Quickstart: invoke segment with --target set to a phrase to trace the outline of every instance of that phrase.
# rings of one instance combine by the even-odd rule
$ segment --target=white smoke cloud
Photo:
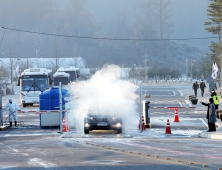
[[[138,88],[136,85],[128,81],[120,79],[121,70],[119,66],[113,65],[103,66],[102,70],[98,71],[87,81],[81,81],[72,86],[73,93],[79,98],[74,101],[72,123],[79,130],[83,132],[84,124],[84,116],[88,113],[89,109],[101,113],[113,115],[122,115],[124,124],[123,130],[127,128],[128,126],[132,128],[138,126],[139,117],[136,113],[135,108],[135,101],[138,96],[135,92]]]

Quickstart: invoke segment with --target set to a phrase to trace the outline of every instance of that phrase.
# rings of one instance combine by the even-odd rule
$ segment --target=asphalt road
[[[197,110],[179,110],[180,122],[173,122],[174,116],[174,111],[163,109],[153,109],[151,112],[151,118],[152,128],[140,133],[137,126],[132,126],[125,129],[123,134],[118,134],[113,131],[94,131],[87,135],[83,134],[83,129],[78,129],[72,128],[70,132],[66,132],[62,134],[58,133],[59,129],[39,129],[39,115],[32,113],[24,113],[18,115],[21,125],[17,128],[11,128],[4,131],[0,131],[0,169],[14,170],[15,169],[84,169],[96,170],[103,169],[119,169],[123,170],[136,169],[164,169],[175,170],[179,169],[183,170],[204,169],[215,169],[222,168],[222,148],[221,141],[203,138],[199,138],[197,134],[202,131],[207,129],[206,125],[199,119],[205,117],[205,112]],[[185,106],[184,98],[178,90],[181,86],[175,87],[144,87],[144,92],[150,93],[152,97],[150,98],[152,106]],[[166,119],[170,119],[172,134],[165,134],[166,123]],[[23,110],[37,109],[37,107],[28,107]],[[139,114],[135,113],[138,117],[139,121]],[[4,118],[8,116],[5,113]]]

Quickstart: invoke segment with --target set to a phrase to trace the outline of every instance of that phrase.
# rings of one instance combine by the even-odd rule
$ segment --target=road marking
[[[3,169],[3,170],[6,169],[10,169],[15,167],[17,166],[4,166],[0,168],[0,170]]]
[[[179,92],[181,96],[183,96],[182,92],[179,90],[177,91]]]
[[[204,118],[200,118],[200,119],[207,128],[208,126],[208,124],[202,119]]]
[[[37,167],[39,167],[39,165],[45,168],[56,167],[57,165],[53,163],[44,162],[42,159],[36,158],[32,158],[34,159],[29,159],[28,164],[33,165]]]
[[[104,164],[108,165],[122,163],[127,161],[123,160],[125,161],[113,160],[90,160],[92,161],[87,161],[81,162],[79,163],[92,164]]]
[[[161,161],[170,164],[168,163],[175,165],[175,164],[177,165],[189,167],[193,168],[206,170],[206,168],[199,167],[199,165],[204,165],[200,163],[195,163],[195,165],[191,164],[181,164],[182,161],[180,160],[177,161],[181,163],[174,162],[172,158],[172,161],[166,160],[166,158],[162,158],[162,160],[159,156],[156,156],[158,159],[158,157],[160,158],[159,160]],[[108,151],[116,152],[129,155],[138,156],[144,158],[152,159],[153,160],[157,158],[154,157],[150,157],[150,155],[134,154],[131,151],[127,153],[128,152],[124,152],[118,151],[110,150]],[[87,161],[85,162],[80,162],[83,163],[88,163],[86,162],[92,163],[91,161]],[[93,147],[95,148],[95,146],[89,145],[86,146]],[[97,161],[98,160],[93,160],[93,162]],[[189,161],[183,161],[185,163]],[[103,162],[105,161],[103,160],[102,160]],[[103,149],[105,149],[104,147]]]

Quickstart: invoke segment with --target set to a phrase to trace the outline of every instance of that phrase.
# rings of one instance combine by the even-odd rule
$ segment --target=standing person
[[[205,87],[206,89],[206,86],[203,80],[202,79],[200,84],[201,94],[203,98]]]
[[[215,110],[218,110],[219,106],[220,99],[220,95],[216,93],[217,92],[213,89],[212,88],[211,98],[212,96],[215,106]],[[217,114],[217,118],[219,118],[219,114]]]
[[[216,112],[214,103],[213,98],[209,98],[209,103],[205,103],[201,101],[199,102],[203,105],[208,106],[207,112],[207,116],[206,117],[208,120],[208,125],[209,129],[208,132],[216,131],[216,125],[215,127],[216,117]]]
[[[12,120],[14,119],[15,126],[17,126],[17,110],[21,110],[20,109],[17,103],[11,100],[13,99],[10,98],[8,103],[3,107],[1,108],[4,110],[8,108],[9,108],[9,117],[10,127],[12,127]]]
[[[197,81],[193,84],[193,87],[194,91],[196,98],[197,96],[197,90],[199,87],[199,85]]]

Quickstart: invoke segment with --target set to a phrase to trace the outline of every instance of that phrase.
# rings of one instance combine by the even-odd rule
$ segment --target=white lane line
[[[181,96],[183,96],[182,92],[179,90],[177,91],[179,92]]]
[[[113,160],[92,160],[90,161],[81,162],[79,163],[83,163],[87,164],[85,163],[90,164],[107,164],[112,165],[113,164],[122,163],[126,161],[124,160],[125,161]]]
[[[17,166],[2,166],[1,168],[0,166],[0,170],[3,169],[3,170],[6,169],[10,169],[15,167]]]
[[[207,128],[208,126],[208,124],[202,119],[204,118],[200,118],[200,119]]]
[[[20,151],[16,149],[12,149],[13,151],[18,153]]]
[[[29,156],[29,154],[25,153],[21,153],[25,156]]]
[[[34,159],[29,159],[28,164],[38,167],[39,167],[39,165],[45,168],[54,167],[58,166],[57,165],[52,163],[45,162],[41,159],[37,158],[32,158]]]

